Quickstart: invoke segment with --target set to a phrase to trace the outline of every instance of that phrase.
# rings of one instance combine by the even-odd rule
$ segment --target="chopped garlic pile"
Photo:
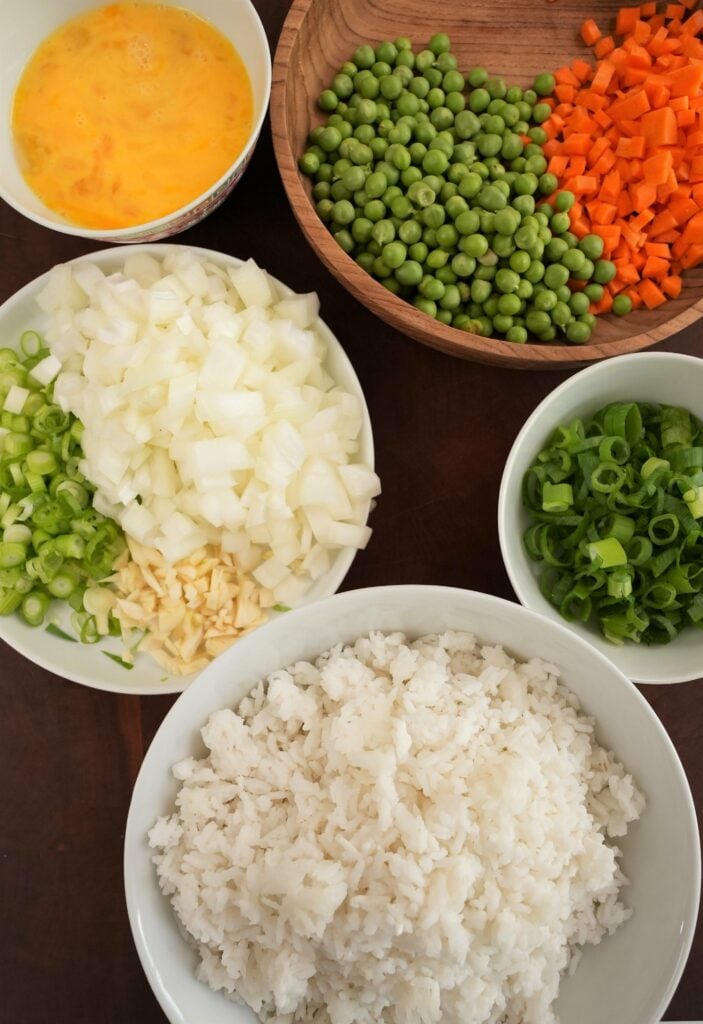
[[[151,654],[162,667],[173,674],[187,675],[203,670],[211,660],[229,647],[235,640],[266,621],[265,607],[274,603],[271,592],[259,586],[237,568],[233,556],[207,544],[184,559],[170,565],[158,550],[145,547],[132,539],[128,539],[129,548],[111,579],[116,597],[112,611],[119,621],[128,642],[131,630],[148,631],[137,648]]]
[[[105,274],[99,265],[85,260],[55,267],[37,301],[50,317],[45,339],[62,368],[55,382],[55,400],[84,423],[82,472],[96,487],[94,507],[120,523],[126,534],[175,564],[210,544],[237,557],[238,565],[284,604],[295,605],[314,581],[326,573],[339,548],[365,546],[371,533],[366,524],[371,499],[381,491],[377,475],[358,459],[364,410],[358,396],[342,389],[329,373],[327,337],[318,316],[317,295],[291,295],[252,261],[238,265],[214,261],[185,247],[166,248],[161,259],[141,251],[126,255],[120,272]]]

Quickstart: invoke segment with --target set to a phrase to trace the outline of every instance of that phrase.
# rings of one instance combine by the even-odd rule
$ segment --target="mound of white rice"
[[[172,769],[182,784],[172,816],[159,819],[149,834],[160,884],[201,955],[198,978],[246,1003],[266,1022],[330,1024],[550,1024],[560,978],[584,943],[597,943],[630,915],[618,898],[624,879],[610,837],[622,836],[645,803],[621,765],[595,739],[593,721],[581,714],[577,699],[558,680],[556,667],[537,660],[519,664],[498,647],[482,647],[468,633],[433,634],[411,643],[401,634],[374,634],[273,674],[235,709],[215,712],[201,732],[209,753],[203,760],[187,759]]]

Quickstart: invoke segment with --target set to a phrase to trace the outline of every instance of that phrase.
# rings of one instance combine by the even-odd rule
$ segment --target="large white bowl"
[[[514,590],[522,604],[564,624],[607,656],[630,678],[641,683],[676,683],[703,677],[703,631],[689,626],[669,644],[648,646],[629,643],[619,646],[606,641],[595,625],[575,622],[565,623],[559,613],[541,594],[538,581],[541,565],[530,559],[524,550],[523,536],[529,522],[521,497],[523,477],[557,426],[578,418],[588,417],[609,403],[617,401],[638,401],[682,406],[703,420],[703,360],[690,356],[666,353],[638,353],[607,360],[577,373],[550,393],[528,418],[514,442],[505,465],[499,494],[498,525],[501,550],[506,569]]]
[[[120,653],[120,642],[114,639],[106,639],[95,645],[72,643],[27,625],[18,614],[0,617],[0,638],[20,653],[54,674],[97,689],[143,695],[181,692],[194,677],[169,676],[148,654],[137,654],[133,670],[128,671],[104,655],[105,650]],[[323,321],[319,319],[316,328],[329,347],[325,365],[331,376],[346,390],[356,395],[361,404],[362,418],[358,460],[374,468],[374,448],[370,418],[359,380],[341,345]],[[2,345],[16,347],[22,330],[35,329],[41,333],[46,323],[46,316],[36,304],[36,296],[45,285],[48,273],[31,282],[0,306],[0,334]],[[332,595],[341,584],[356,554],[356,548],[341,548],[332,559],[329,572],[313,583],[304,600],[313,601]],[[88,262],[96,263],[106,272],[116,271],[123,265],[128,252],[113,247],[70,261],[72,265]],[[53,602],[49,617],[72,635],[69,606]],[[243,262],[235,257],[196,247],[187,248],[222,265],[238,266]],[[168,244],[135,246],[130,252],[143,252],[162,257],[169,250],[185,248]],[[276,281],[282,295],[290,294],[292,289]],[[367,502],[366,516],[371,507]]]
[[[598,738],[622,760],[646,796],[648,807],[622,843],[624,870],[632,882],[623,894],[634,915],[615,935],[586,950],[575,976],[564,981],[557,1007],[562,1024],[654,1024],[660,1020],[681,975],[692,941],[700,889],[700,853],[695,813],[689,787],[675,749],[652,709],[626,677],[600,653],[561,625],[500,598],[449,588],[410,585],[351,591],[286,614],[246,638],[207,668],[169,711],[147,753],[135,785],[126,829],[124,868],[128,911],[136,947],[153,990],[170,1024],[256,1024],[255,1015],[195,980],[196,956],[180,932],[169,903],[160,892],[145,835],[157,817],[171,812],[178,786],[169,770],[178,759],[206,753],[198,732],[212,711],[237,704],[260,678],[299,659],[308,659],[338,643],[349,641],[371,630],[402,630],[412,637],[446,629],[467,629],[489,643],[501,643],[520,658],[543,657],[562,668],[564,683],[579,696],[586,711],[596,717]]]
[[[154,241],[184,230],[205,217],[223,201],[240,179],[253,153],[268,107],[271,85],[271,58],[265,31],[251,0],[160,0],[189,10],[209,21],[235,46],[248,71],[253,93],[253,124],[246,145],[224,174],[207,190],[188,204],[161,218],[127,228],[113,230],[84,228],[67,221],[46,206],[27,184],[20,171],[14,149],[11,130],[11,112],[14,93],[25,64],[43,40],[66,21],[95,6],[95,0],[21,0],[3,20],[3,30],[0,34],[0,196],[19,212],[42,226],[73,235],[112,242]]]

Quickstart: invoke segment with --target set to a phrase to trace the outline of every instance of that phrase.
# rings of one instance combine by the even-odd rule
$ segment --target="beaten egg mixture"
[[[16,91],[13,110],[13,133],[21,169],[28,184],[49,208],[75,224],[93,229],[116,229],[142,224],[162,217],[193,201],[217,181],[242,151],[252,128],[253,106],[251,86],[245,66],[231,43],[209,23],[182,8],[152,3],[125,2],[90,10],[64,24],[41,44],[25,68]]]

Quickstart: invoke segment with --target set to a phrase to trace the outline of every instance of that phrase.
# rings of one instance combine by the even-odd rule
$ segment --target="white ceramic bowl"
[[[143,695],[181,692],[193,678],[170,676],[147,654],[137,654],[133,670],[128,671],[104,655],[105,650],[120,653],[119,640],[106,639],[95,645],[72,643],[27,625],[18,615],[0,617],[0,638],[24,656],[55,674],[97,689]],[[356,374],[341,345],[323,321],[319,319],[317,329],[328,345],[328,356],[325,364],[332,377],[345,389],[358,397],[362,411],[362,427],[359,439],[359,460],[374,467],[374,449],[371,425],[365,400]],[[44,275],[31,282],[0,306],[0,335],[3,345],[16,347],[21,332],[27,329],[43,330],[47,317],[36,304],[36,296],[44,286],[48,275]],[[332,595],[341,584],[356,554],[356,548],[341,548],[332,560],[329,572],[314,582],[304,600],[313,601]],[[125,250],[111,248],[78,258],[70,263],[95,262],[107,273],[119,269],[128,254]],[[54,602],[49,617],[72,635],[69,606]],[[202,248],[188,247],[193,251],[223,265],[240,265],[242,260]],[[179,246],[162,244],[137,246],[129,252],[145,252],[158,256]],[[282,294],[289,294],[292,289],[277,281]]]
[[[522,505],[521,494],[523,476],[556,427],[576,418],[587,417],[611,402],[632,400],[682,406],[703,419],[703,360],[689,356],[665,353],[639,353],[610,359],[577,373],[550,393],[532,413],[516,438],[505,465],[499,494],[498,525],[501,550],[506,569],[514,590],[522,604],[564,624],[610,658],[630,678],[641,683],[676,683],[703,677],[703,631],[687,627],[671,644],[650,646],[633,644],[615,645],[605,640],[594,624],[566,623],[540,592],[538,581],[540,566],[526,555],[522,539],[528,524],[528,516]]]
[[[205,217],[223,201],[240,179],[253,153],[268,106],[271,86],[271,59],[267,40],[260,18],[249,0],[160,0],[189,10],[209,21],[233,43],[248,71],[253,93],[253,126],[244,149],[223,175],[211,187],[188,204],[159,219],[123,229],[109,230],[83,228],[68,222],[47,207],[26,183],[19,169],[12,141],[10,118],[14,93],[25,64],[43,40],[67,20],[97,5],[93,0],[24,0],[12,6],[12,15],[5,18],[0,41],[0,196],[19,212],[42,226],[81,237],[121,243],[158,240],[184,230]]]
[[[178,786],[169,771],[173,763],[187,756],[206,753],[198,733],[212,711],[237,704],[260,678],[299,659],[308,659],[340,642],[349,641],[371,630],[403,630],[410,636],[449,629],[468,629],[489,643],[501,643],[522,659],[540,655],[563,669],[563,682],[579,696],[586,711],[596,717],[598,738],[624,762],[647,798],[647,809],[622,842],[624,870],[632,881],[623,896],[634,912],[631,920],[596,947],[588,947],[574,976],[564,981],[557,1006],[561,1024],[654,1024],[660,1020],[685,965],[694,930],[700,887],[700,853],[694,805],[680,761],[663,727],[642,695],[609,660],[566,628],[504,599],[456,589],[412,585],[350,591],[284,615],[243,640],[206,669],[169,711],[147,753],[135,785],[126,829],[124,869],[127,905],[134,938],[145,973],[170,1024],[256,1024],[255,1015],[195,980],[196,955],[181,935],[169,902],[160,892],[145,835],[157,817],[171,812]]]

